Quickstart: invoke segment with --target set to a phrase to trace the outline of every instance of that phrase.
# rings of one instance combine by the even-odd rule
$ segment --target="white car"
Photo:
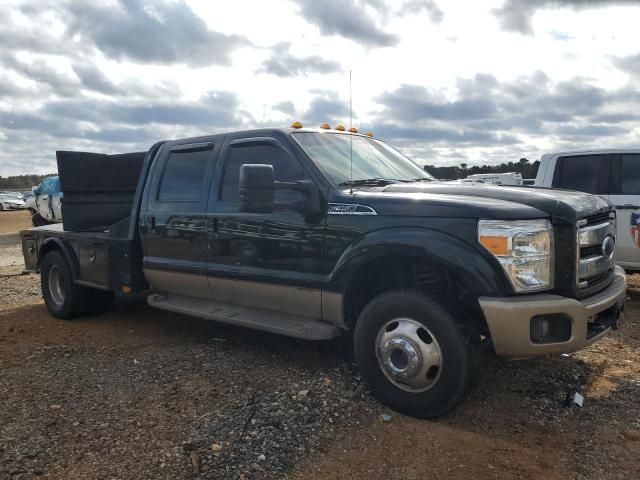
[[[547,187],[554,187],[596,194],[607,199],[615,205],[617,226],[616,231],[616,263],[629,270],[640,271],[640,148],[638,149],[605,149],[582,151],[572,151],[546,154],[542,156],[534,186]]]
[[[7,194],[0,194],[0,210],[4,211],[7,210],[14,210],[25,209],[26,205],[24,201],[18,197],[13,195]]]

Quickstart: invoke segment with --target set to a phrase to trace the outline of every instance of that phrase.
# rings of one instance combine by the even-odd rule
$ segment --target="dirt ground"
[[[31,226],[30,212],[26,210],[17,210],[15,211],[0,211],[0,235],[15,233],[23,229],[30,228]]]
[[[482,372],[466,401],[449,416],[436,421],[412,420],[380,406],[362,387],[347,341],[305,342],[226,326],[151,309],[142,303],[120,304],[113,312],[62,322],[49,316],[40,297],[38,276],[21,274],[20,249],[17,240],[0,243],[0,479],[203,479],[352,479],[369,478],[402,479],[434,478],[507,479],[640,479],[640,294],[631,288],[624,327],[583,352],[562,356],[509,362],[486,355]],[[0,234],[4,238],[23,222],[19,212],[0,212]],[[566,406],[566,396],[577,391],[585,395],[584,407]]]

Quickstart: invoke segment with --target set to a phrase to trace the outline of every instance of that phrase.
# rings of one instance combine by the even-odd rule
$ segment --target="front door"
[[[616,262],[625,268],[634,269],[640,269],[640,154],[624,154],[616,155],[613,164],[613,180],[612,191],[608,198],[614,205],[616,209],[617,226],[616,239]]]
[[[310,219],[294,208],[294,202],[304,202],[304,194],[291,190],[277,190],[275,197],[278,205],[273,213],[245,213],[238,210],[239,171],[242,164],[267,164],[273,166],[276,181],[291,181],[309,179],[301,163],[284,144],[272,137],[252,137],[245,134],[227,135],[220,158],[225,160],[217,167],[216,180],[212,184],[208,213],[208,266],[209,282],[213,298],[222,303],[239,305],[317,319],[321,318],[321,284],[324,277],[323,252],[324,215],[319,218]]]
[[[143,267],[145,276],[149,284],[156,290],[197,298],[211,298],[206,276],[206,263],[207,257],[205,227],[206,223],[206,208],[211,177],[213,172],[215,143],[213,138],[193,143],[167,143],[162,147],[149,178],[140,218],[140,230],[144,248]]]

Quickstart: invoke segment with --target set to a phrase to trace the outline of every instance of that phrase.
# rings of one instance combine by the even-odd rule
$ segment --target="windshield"
[[[294,132],[293,136],[316,164],[334,185],[338,186],[373,179],[395,181],[409,181],[436,180],[412,161],[400,153],[384,143],[374,139],[362,136],[313,132]],[[351,176],[351,155],[353,159]]]

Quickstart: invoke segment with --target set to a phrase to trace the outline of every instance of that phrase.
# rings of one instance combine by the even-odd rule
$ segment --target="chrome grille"
[[[615,253],[609,257],[603,255],[603,244],[608,236],[615,240],[615,212],[605,212],[578,220],[576,241],[577,245],[577,262],[576,281],[579,288],[586,288],[607,280],[609,271],[614,268]]]

